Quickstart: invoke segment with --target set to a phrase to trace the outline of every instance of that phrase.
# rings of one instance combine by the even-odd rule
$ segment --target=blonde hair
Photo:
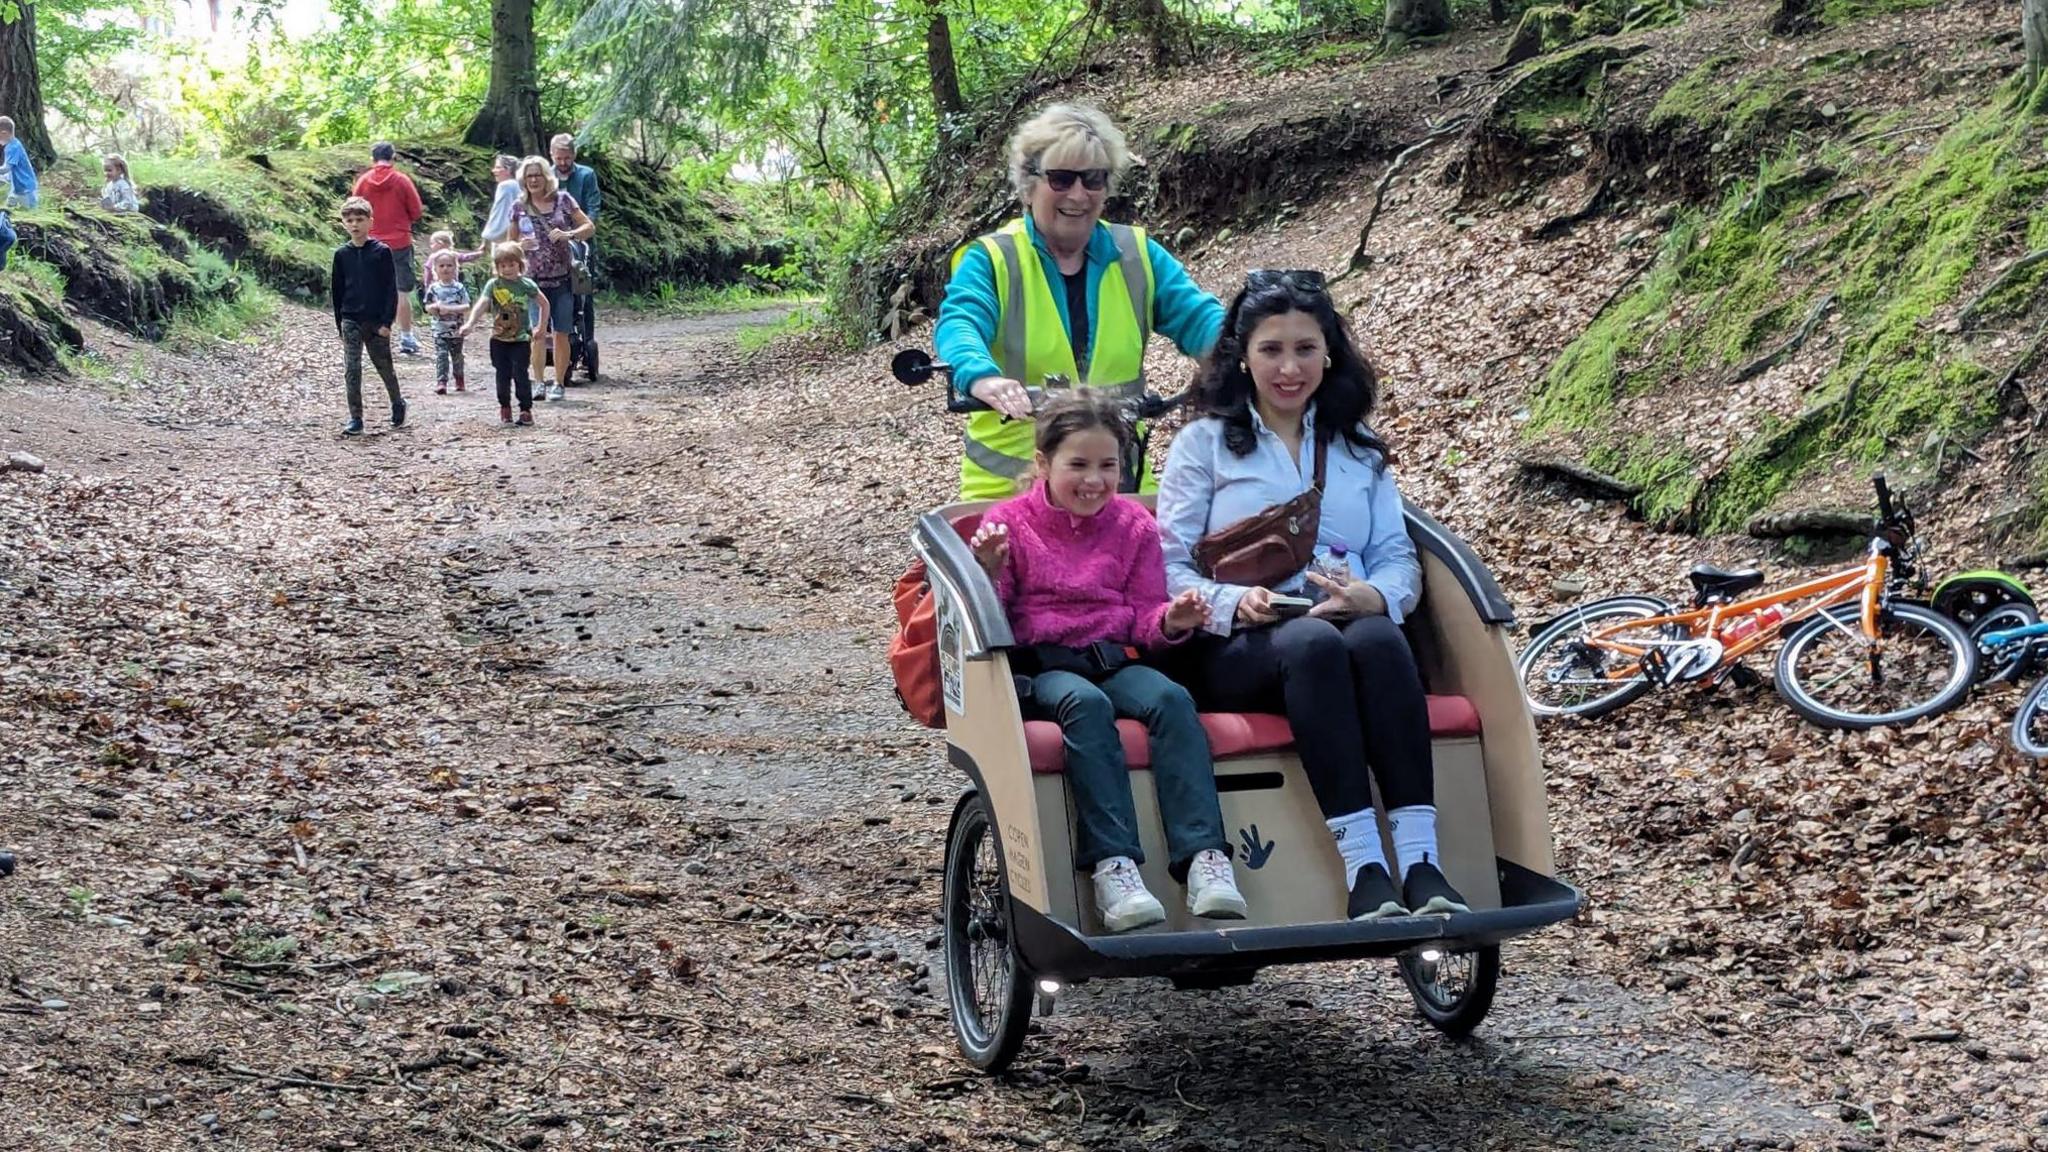
[[[429,239],[429,247],[431,252],[437,252],[443,247],[454,248],[454,235],[451,230],[438,230],[431,233]]]
[[[551,162],[539,156],[529,156],[520,162],[516,178],[521,189],[521,201],[529,211],[534,210],[532,196],[525,186],[528,170],[536,168],[545,176],[549,196],[551,200],[559,190],[559,183],[553,171]]]
[[[1017,198],[1026,202],[1047,168],[1108,168],[1112,184],[1129,167],[1130,157],[1125,137],[1100,110],[1088,105],[1060,103],[1049,106],[1017,130],[1009,144],[1009,173]]]
[[[118,170],[120,179],[125,180],[132,179],[125,158],[117,154],[109,154],[103,158],[103,166],[111,165]]]
[[[367,199],[352,196],[346,199],[339,208],[338,215],[343,218],[353,215],[360,215],[374,219],[374,210]]]
[[[525,251],[518,241],[505,241],[497,244],[492,248],[492,260],[494,265],[510,261],[518,263],[523,269],[525,265]]]
[[[430,270],[444,264],[454,265],[459,271],[460,263],[460,257],[451,247],[443,249],[432,251],[427,258],[427,264]]]

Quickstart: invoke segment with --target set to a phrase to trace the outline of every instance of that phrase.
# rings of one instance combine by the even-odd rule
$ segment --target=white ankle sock
[[[1400,873],[1396,881],[1404,880],[1409,867],[1427,860],[1441,868],[1436,832],[1436,809],[1431,805],[1413,805],[1390,810],[1388,814],[1395,856]]]
[[[1347,892],[1355,882],[1359,870],[1366,865],[1376,863],[1385,866],[1384,849],[1374,810],[1369,807],[1353,814],[1325,819],[1345,864],[1345,880]]]

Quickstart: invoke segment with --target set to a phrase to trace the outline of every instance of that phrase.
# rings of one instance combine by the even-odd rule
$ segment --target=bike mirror
[[[924,350],[912,348],[898,352],[891,360],[891,373],[898,381],[907,385],[923,384],[930,379],[934,370],[933,358]]]

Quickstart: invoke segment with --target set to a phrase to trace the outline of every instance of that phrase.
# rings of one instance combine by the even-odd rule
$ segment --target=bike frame
[[[1698,608],[1606,627],[1585,637],[1584,644],[1636,657],[1638,661],[1656,645],[1628,644],[1612,638],[1623,632],[1676,625],[1686,628],[1689,640],[1718,637],[1728,622],[1751,616],[1765,608],[1802,601],[1809,601],[1769,627],[1764,627],[1726,646],[1714,669],[1722,671],[1749,653],[1777,638],[1784,630],[1830,608],[1860,600],[1862,638],[1873,647],[1878,643],[1877,616],[1890,573],[1890,556],[1884,544],[1875,542],[1864,564],[1781,589],[1726,603],[1712,603]],[[1608,680],[1626,680],[1642,673],[1641,664],[1606,671]]]
[[[2030,641],[2048,636],[2048,620],[2034,624],[2010,629],[2004,629],[1988,632],[1977,638],[1977,643],[1980,648],[1997,648],[2024,641]]]

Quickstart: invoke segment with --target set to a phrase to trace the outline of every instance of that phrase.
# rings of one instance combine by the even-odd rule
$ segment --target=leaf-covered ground
[[[0,732],[0,841],[22,857],[0,892],[0,1064],[12,1147],[1101,1148],[1879,1146],[1909,1129],[2021,1148],[2039,1107],[2024,1009],[2039,921],[2033,834],[2012,820],[2024,774],[1993,746],[1989,707],[1881,742],[1817,736],[1765,698],[1709,727],[1682,705],[1651,704],[1614,726],[1551,736],[1562,869],[1596,900],[1587,920],[1511,946],[1503,995],[1479,1043],[1456,1048],[1423,1027],[1385,963],[1271,971],[1251,988],[1183,994],[1153,983],[1073,989],[1006,1078],[971,1076],[952,1052],[934,948],[940,839],[958,787],[934,740],[896,712],[879,659],[908,514],[946,490],[953,429],[926,398],[882,379],[879,352],[849,359],[799,345],[741,362],[727,320],[615,327],[605,348],[621,377],[542,408],[538,430],[501,432],[485,395],[431,396],[424,362],[402,362],[415,407],[410,429],[342,442],[323,321],[297,310],[264,345],[186,361],[136,349],[161,395],[11,386],[0,394],[5,446],[38,449],[51,471],[0,477]],[[1551,571],[1628,548],[1646,571],[1685,546],[1558,501],[1467,497],[1433,461],[1451,430],[1414,397],[1402,409],[1411,487],[1497,556],[1512,594],[1532,608]],[[1572,557],[1537,550],[1570,527],[1609,540]]]

